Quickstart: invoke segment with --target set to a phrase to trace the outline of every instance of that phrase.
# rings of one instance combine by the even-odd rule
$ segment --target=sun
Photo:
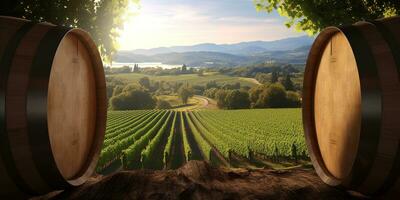
[[[158,19],[149,12],[146,9],[135,3],[131,3],[129,6],[128,12],[124,26],[123,30],[121,30],[119,39],[118,40],[118,45],[119,43],[118,49],[123,50],[135,49],[139,48],[143,48],[153,44],[159,43],[155,39],[154,35],[161,30],[162,24],[159,23],[160,19]]]

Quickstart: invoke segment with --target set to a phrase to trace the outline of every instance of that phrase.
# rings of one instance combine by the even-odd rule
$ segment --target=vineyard
[[[275,161],[295,161],[307,159],[307,153],[302,129],[300,109],[264,109],[256,110],[211,110],[189,111],[148,110],[136,111],[113,111],[108,113],[107,128],[103,147],[97,169],[99,173],[113,165],[126,169],[175,169],[190,160],[207,160],[210,164],[236,167],[240,162],[250,162],[260,159]]]

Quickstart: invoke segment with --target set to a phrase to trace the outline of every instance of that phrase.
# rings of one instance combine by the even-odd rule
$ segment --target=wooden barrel
[[[400,80],[400,17],[395,17],[378,21],[360,22],[350,26],[336,27],[329,27],[323,30],[316,39],[309,54],[305,71],[303,97],[303,122],[309,154],[317,173],[325,183],[334,186],[338,186],[372,196],[391,193],[399,195],[400,189],[400,182],[399,178],[400,170]]]
[[[43,194],[55,190],[61,190],[71,186],[77,186],[83,184],[94,172],[98,159],[105,132],[106,110],[106,101],[105,78],[101,59],[96,46],[87,33],[79,29],[66,28],[46,23],[35,23],[25,20],[8,17],[0,17],[0,149],[0,197],[15,197],[22,194],[31,195]]]

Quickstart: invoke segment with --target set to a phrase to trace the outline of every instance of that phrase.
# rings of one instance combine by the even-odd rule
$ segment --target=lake
[[[133,64],[138,64],[139,66],[139,68],[159,67],[164,68],[162,69],[166,69],[179,68],[183,66],[181,65],[173,65],[165,64],[158,62],[153,62],[137,63],[125,63],[113,62],[112,65],[112,67],[117,67],[128,66],[132,67],[135,65]]]

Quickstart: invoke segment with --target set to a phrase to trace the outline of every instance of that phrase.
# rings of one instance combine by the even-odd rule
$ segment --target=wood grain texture
[[[329,41],[323,51],[316,79],[314,109],[317,138],[322,157],[327,168],[332,175],[339,179],[342,179],[348,176],[352,168],[357,151],[360,132],[361,116],[361,95],[360,82],[356,62],[351,47],[343,33],[337,32]]]
[[[23,198],[24,195],[20,188],[18,188],[17,184],[14,179],[15,179],[14,175],[9,174],[9,171],[6,169],[10,167],[8,160],[3,156],[9,152],[2,148],[7,148],[6,142],[8,144],[7,137],[5,115],[5,90],[7,83],[7,78],[9,71],[9,65],[12,59],[12,57],[16,49],[14,44],[19,42],[18,36],[24,34],[25,30],[20,30],[29,22],[26,20],[0,16],[0,80],[1,106],[1,122],[0,120],[1,127],[0,133],[1,137],[0,142],[0,183],[0,198]],[[15,49],[9,49],[11,45]]]
[[[400,113],[400,106],[398,106],[400,99],[400,85],[397,67],[391,50],[388,44],[379,32],[376,26],[368,22],[361,22],[354,25],[357,26],[362,33],[371,49],[375,61],[378,67],[378,72],[377,76],[379,77],[382,94],[382,120],[378,146],[374,161],[370,171],[362,185],[357,189],[365,194],[372,194],[379,190],[388,177],[391,169],[394,165],[397,151],[399,151],[400,127],[398,116]]]
[[[400,62],[399,49],[400,45],[400,18],[396,17],[378,22],[360,22],[350,26],[338,27],[330,27],[321,32],[315,41],[309,55],[305,72],[303,98],[303,120],[307,144],[313,164],[319,176],[327,184],[357,191],[367,195],[374,196],[388,194],[395,196],[400,193],[400,183],[399,179],[400,171],[400,122],[398,116],[400,112],[400,80],[399,76]]]
[[[62,174],[66,179],[71,179],[78,175],[84,166],[93,143],[95,132],[96,108],[96,90],[92,62],[86,48],[79,39],[74,34],[70,33],[64,37],[59,46],[54,59],[49,82],[48,99],[48,123],[49,135],[54,157],[58,167]]]
[[[88,34],[83,30],[65,28],[46,23],[38,24],[24,20],[0,17],[0,29],[0,36],[4,39],[10,40],[13,45],[8,45],[9,41],[0,40],[0,61],[4,61],[4,53],[8,52],[9,62],[1,62],[0,75],[1,113],[0,134],[1,138],[0,155],[0,197],[7,197],[18,198],[19,189],[27,195],[36,195],[83,184],[93,175],[99,156],[104,137],[107,111],[105,80],[102,62],[96,46]],[[30,24],[23,29],[25,34],[16,34],[21,38],[17,40],[11,40],[20,26],[25,22]]]
[[[32,28],[21,41],[15,53],[8,78],[6,98],[7,120],[7,132],[13,159],[15,163],[16,169],[20,174],[26,184],[28,184],[30,189],[35,192],[42,193],[49,190],[48,184],[43,180],[34,163],[34,158],[31,152],[33,147],[30,146],[29,142],[28,129],[26,115],[26,95],[29,83],[29,73],[31,65],[36,53],[36,49],[40,43],[40,41],[51,27],[45,25],[39,24],[32,27]]]

